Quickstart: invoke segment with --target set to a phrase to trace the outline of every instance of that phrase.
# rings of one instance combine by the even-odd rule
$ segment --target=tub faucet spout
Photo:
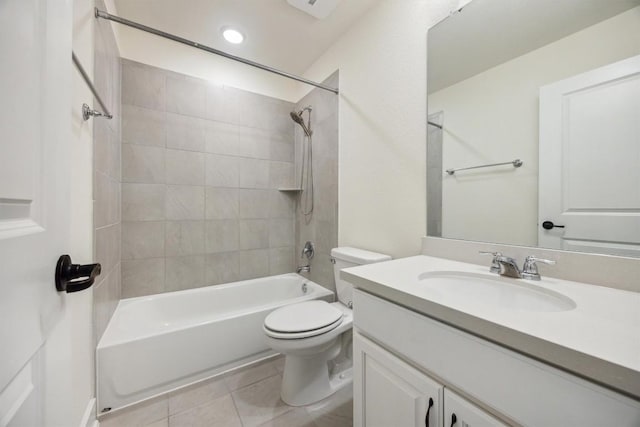
[[[299,273],[304,272],[309,273],[311,269],[310,265],[309,264],[304,266],[299,266],[297,269],[297,273]]]

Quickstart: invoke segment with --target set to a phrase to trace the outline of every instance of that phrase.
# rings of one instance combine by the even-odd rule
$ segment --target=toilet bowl
[[[353,320],[352,307],[352,285],[339,278],[339,273],[342,268],[390,260],[389,256],[350,247],[342,247],[331,250],[338,301],[333,303],[315,300],[289,305],[275,310],[266,317],[263,328],[268,346],[286,356],[281,393],[282,400],[290,406],[301,406],[310,404],[326,398],[352,381],[352,372],[351,337]]]

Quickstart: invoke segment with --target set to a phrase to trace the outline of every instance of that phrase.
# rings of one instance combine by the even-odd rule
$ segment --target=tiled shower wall
[[[228,87],[216,86],[209,82],[122,59],[122,298],[167,292],[294,271],[295,222],[295,198],[276,189],[293,186],[294,164],[294,124],[289,114],[294,104]]]
[[[94,81],[96,88],[113,115],[113,119],[92,118],[94,137],[93,145],[94,159],[94,248],[95,254],[94,259],[102,265],[102,272],[94,288],[94,336],[97,342],[102,335],[113,313],[121,295],[121,268],[120,255],[121,221],[120,217],[121,183],[121,137],[120,84],[121,80],[119,51],[109,22],[104,20],[95,20],[94,35]],[[94,6],[104,9],[103,0],[97,0]],[[100,109],[99,105],[94,101],[95,108]]]
[[[315,89],[296,104],[297,111],[309,105],[313,108],[311,122],[313,132],[312,139],[314,186],[314,210],[310,216],[303,215],[299,205],[296,211],[296,261],[300,266],[306,263],[306,258],[299,258],[305,242],[309,240],[315,244],[315,255],[311,262],[311,271],[308,277],[315,282],[335,292],[333,265],[330,261],[330,250],[338,245],[338,95],[321,89]],[[296,177],[300,177],[299,167],[302,153],[303,131],[297,125],[295,135],[297,166]],[[339,76],[337,71],[323,82],[330,87],[339,87]],[[305,123],[308,113],[304,113]]]

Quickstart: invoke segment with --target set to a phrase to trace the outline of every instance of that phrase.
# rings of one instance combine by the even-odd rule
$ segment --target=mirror
[[[474,0],[428,31],[428,51],[427,235],[437,237],[640,257],[640,0]]]

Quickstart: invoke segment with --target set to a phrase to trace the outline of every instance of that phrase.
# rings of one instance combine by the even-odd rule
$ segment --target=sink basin
[[[511,279],[485,274],[449,271],[439,271],[437,272],[426,272],[419,275],[420,284],[435,297],[451,303],[464,302],[509,309],[538,312],[556,312],[573,310],[576,306],[574,301],[565,295],[516,279]]]

